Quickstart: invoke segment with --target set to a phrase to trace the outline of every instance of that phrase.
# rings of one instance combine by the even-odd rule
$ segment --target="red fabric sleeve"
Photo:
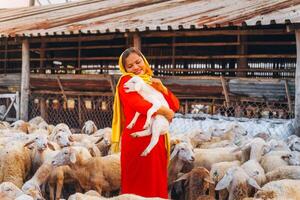
[[[175,112],[179,110],[180,105],[179,101],[175,95],[168,89],[168,90],[167,94],[163,94],[165,98],[168,103],[170,108]]]
[[[121,80],[118,87],[119,95],[123,104],[123,106],[129,106],[131,109],[144,115],[146,115],[148,110],[152,107],[152,103],[151,103],[147,101],[141,96],[136,92],[132,92],[126,93],[124,89],[124,84],[132,77],[130,76],[124,76]]]

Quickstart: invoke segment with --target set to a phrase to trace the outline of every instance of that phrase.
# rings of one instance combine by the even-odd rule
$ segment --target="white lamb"
[[[169,122],[165,117],[161,115],[157,115],[152,118],[152,115],[162,106],[169,108],[169,106],[163,95],[155,89],[149,85],[144,82],[140,77],[134,76],[124,84],[125,92],[137,92],[147,101],[153,104],[151,108],[147,112],[147,118],[145,124],[143,128],[147,130],[132,133],[131,135],[135,137],[144,136],[150,135],[152,132],[152,135],[150,143],[145,150],[140,156],[145,156],[150,153],[152,149],[157,143],[161,134],[163,135],[169,131]],[[135,116],[127,127],[130,130],[135,124],[140,114],[140,113],[136,112]]]

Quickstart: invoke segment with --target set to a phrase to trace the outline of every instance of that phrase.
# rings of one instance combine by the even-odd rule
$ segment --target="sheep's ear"
[[[248,178],[247,181],[248,184],[257,189],[260,190],[261,188],[253,178]]]
[[[94,133],[98,130],[95,124],[93,124],[93,133]]]
[[[205,181],[210,184],[214,184],[216,183],[212,180],[211,179],[210,177],[206,177],[208,178],[204,178],[204,182]]]
[[[186,173],[181,176],[176,180],[173,182],[178,182],[184,180],[188,180],[190,176],[190,173]]]
[[[73,151],[72,150],[70,157],[70,159],[71,163],[75,164],[76,162],[76,153]]]
[[[229,186],[229,185],[231,182],[233,178],[233,177],[232,175],[228,175],[226,174],[218,183],[216,186],[215,190],[218,190],[216,191],[224,189]]]
[[[98,148],[94,146],[89,150],[92,152],[90,152],[93,158],[94,157],[101,156],[101,154]]]
[[[71,136],[73,135],[69,135],[68,138],[70,142],[74,142],[75,141],[73,137]]]
[[[102,135],[102,137],[98,139],[93,143],[96,144],[97,144],[101,142],[104,138]]]
[[[86,130],[85,131],[86,127],[86,124],[85,124],[82,129],[81,132],[83,134],[85,134]]]
[[[139,82],[137,83],[136,83],[134,87],[135,88],[135,92],[136,90],[137,92],[141,90],[142,86]]]
[[[53,146],[51,142],[48,142],[47,144],[50,149],[54,151],[56,150],[54,146]]]
[[[24,143],[24,147],[26,147],[32,144],[33,142],[34,144],[34,140],[31,140],[25,144]]]
[[[177,154],[179,150],[179,148],[177,148],[176,144],[174,148],[174,149],[170,156],[170,160],[172,160]]]

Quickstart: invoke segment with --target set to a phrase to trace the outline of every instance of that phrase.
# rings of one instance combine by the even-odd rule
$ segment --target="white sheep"
[[[231,167],[226,173],[225,175],[219,182],[216,186],[215,190],[221,190],[226,188],[229,192],[229,196],[228,200],[241,200],[244,198],[249,196],[250,187],[248,186],[251,186],[257,189],[260,189],[260,187],[253,178],[250,177],[241,167],[237,166],[233,167]]]
[[[220,162],[216,163],[211,166],[210,175],[211,180],[216,184],[224,177],[228,169],[235,166],[240,166],[241,164],[241,162],[237,160],[229,162]],[[224,200],[228,195],[228,193],[226,189],[219,191],[218,196],[220,200]]]
[[[266,184],[260,189],[254,196],[255,199],[259,199],[268,200],[272,199],[283,200],[295,200],[300,199],[300,180],[282,179],[284,180],[273,181]]]
[[[11,199],[15,199],[20,196],[24,198],[25,196],[29,197],[29,196],[23,193],[22,190],[17,187],[17,186],[10,182],[2,182],[0,185],[0,193],[5,194],[5,197]],[[2,199],[1,196],[0,199]],[[31,198],[32,200],[34,199],[32,198]]]
[[[165,199],[157,197],[153,197],[149,198],[136,195],[132,194],[124,194],[117,196],[109,198],[104,198],[106,197],[92,195],[79,193],[72,194],[74,195],[69,196],[68,200],[165,200]]]
[[[95,133],[98,129],[96,125],[92,120],[89,120],[85,122],[83,127],[82,128],[81,133],[84,134],[90,135]]]
[[[265,172],[266,173],[267,173],[278,168],[282,166],[286,166],[288,165],[288,161],[287,161],[283,158],[287,156],[290,154],[290,151],[271,151],[263,156],[260,162],[260,163],[263,168]]]
[[[226,147],[224,148],[204,149],[194,149],[195,160],[194,163],[195,167],[204,167],[209,170],[210,170],[212,165],[215,163],[227,161],[230,161],[241,160],[241,152],[236,152],[232,153],[232,152],[234,148],[230,147]]]
[[[300,179],[300,167],[298,166],[284,166],[276,169],[267,173],[266,176],[268,182],[284,179]]]
[[[158,91],[149,85],[144,82],[140,77],[134,76],[124,84],[125,92],[137,92],[148,102],[152,103],[152,107],[147,111],[147,116],[146,121],[144,127],[147,130],[132,133],[131,135],[135,137],[145,136],[152,134],[150,143],[141,155],[141,156],[145,156],[150,153],[150,152],[157,143],[161,134],[166,134],[169,130],[169,122],[165,117],[161,115],[157,115],[153,117],[151,116],[162,106],[169,108],[169,106],[163,95]],[[126,128],[131,129],[135,124],[140,114],[137,112],[132,120]]]
[[[74,147],[68,147],[70,148],[65,148],[58,154],[54,158],[52,162],[53,166],[69,165],[74,172],[74,173],[78,178],[78,180],[82,188],[86,190],[95,189],[100,195],[102,191],[108,192],[118,190],[120,189],[121,179],[120,154],[116,154],[110,155],[103,157],[93,157],[87,160],[82,157],[83,155],[78,152]]]
[[[248,161],[242,164],[241,166],[249,176],[255,180],[258,184],[260,186],[264,185],[266,181],[266,176],[264,170],[260,164],[259,164],[257,160],[248,160]]]

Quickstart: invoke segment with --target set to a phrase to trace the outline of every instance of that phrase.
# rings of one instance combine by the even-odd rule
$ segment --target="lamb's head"
[[[147,84],[143,81],[143,79],[138,76],[133,76],[132,78],[127,81],[124,85],[124,88],[126,93],[131,92],[137,92],[141,90],[143,86],[143,85]]]
[[[63,131],[59,131],[54,137],[52,141],[56,142],[61,148],[69,146],[71,146],[71,142],[73,142],[72,136],[73,135],[68,132]]]
[[[87,134],[90,135],[96,132],[98,129],[94,122],[91,120],[89,120],[85,122],[83,127],[81,131],[83,134]]]
[[[45,200],[45,199],[42,195],[42,193],[40,189],[39,185],[35,184],[32,182],[29,181],[25,183],[22,187],[22,191],[26,194],[32,197],[33,197],[34,200]]]
[[[56,154],[52,160],[51,164],[56,167],[64,165],[69,165],[67,164],[75,163],[76,161],[76,153],[75,149],[69,147],[65,147],[67,148],[63,148],[58,154]]]
[[[288,145],[291,150],[300,152],[300,138],[298,137],[297,137],[293,138],[293,139],[289,141]]]
[[[10,182],[4,182],[0,184],[0,193],[5,193],[7,197],[13,198],[13,199],[20,195],[24,194],[23,193],[17,186]]]
[[[184,161],[192,163],[191,162],[195,161],[193,149],[192,145],[187,142],[184,142],[178,141],[178,143],[176,143],[173,149],[171,154],[170,159],[173,159],[177,154],[178,156],[178,158]]]
[[[36,134],[36,136],[24,145],[24,147],[26,146],[30,146],[31,144],[35,144],[36,149],[41,152],[42,151],[43,151],[47,148],[49,147],[50,149],[55,150],[55,148],[48,140],[48,139],[47,135],[41,134]]]
[[[248,196],[248,192],[249,190],[248,185],[253,187],[257,189],[261,189],[260,187],[254,179],[250,177],[249,176],[242,168],[238,166],[235,166],[228,169],[224,177],[220,180],[216,186],[215,190],[219,190],[226,189],[224,188],[230,189],[229,199],[243,199],[243,197],[247,197]]]
[[[60,123],[56,125],[53,129],[51,133],[52,136],[54,136],[60,131],[68,132],[68,133],[72,134],[72,133],[68,125],[64,123]]]
[[[296,151],[294,151],[290,153],[282,156],[281,158],[286,161],[287,161],[289,165],[300,166],[300,153]]]
[[[110,127],[106,127],[106,128],[101,129],[96,132],[93,136],[96,136],[94,137],[101,139],[99,138],[103,138],[103,141],[107,147],[108,146],[111,145],[111,141],[112,129]]]

